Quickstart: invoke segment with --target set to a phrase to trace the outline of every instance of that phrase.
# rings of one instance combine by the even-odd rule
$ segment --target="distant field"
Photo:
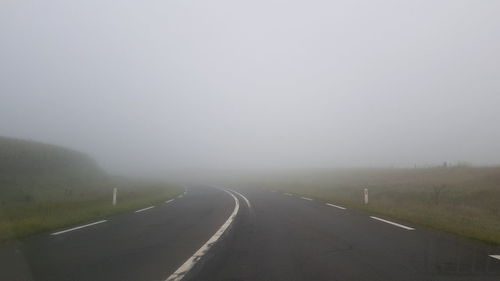
[[[322,170],[300,170],[262,174],[244,179],[248,185],[294,193],[311,197],[321,200],[361,209],[391,217],[485,241],[500,244],[500,167],[440,167],[421,169],[382,169]],[[370,200],[368,206],[363,203],[363,188],[369,188]]]
[[[183,192],[181,187],[168,183],[139,180],[110,176],[100,169],[94,161],[85,154],[56,146],[21,140],[0,137],[0,241],[21,237],[99,218],[163,201],[174,197]],[[114,187],[118,188],[118,202],[117,206],[112,206],[112,191]]]

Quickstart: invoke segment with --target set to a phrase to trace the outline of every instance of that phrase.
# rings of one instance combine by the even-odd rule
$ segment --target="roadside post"
[[[114,206],[116,205],[117,193],[117,188],[115,188],[117,187],[113,188],[113,194],[112,205]]]
[[[364,188],[364,203],[367,204],[368,204],[369,201],[369,197],[368,190],[367,188]]]

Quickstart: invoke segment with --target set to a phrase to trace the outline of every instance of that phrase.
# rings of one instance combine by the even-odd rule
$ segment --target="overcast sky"
[[[180,168],[184,167],[233,168],[374,166],[403,166],[462,161],[478,164],[500,164],[500,0],[359,1],[225,0],[199,1],[181,0],[84,0],[1,0],[0,7],[0,135],[24,138],[63,145],[89,153],[108,169],[115,171]]]

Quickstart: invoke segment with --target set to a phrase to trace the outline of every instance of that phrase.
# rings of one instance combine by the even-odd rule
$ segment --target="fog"
[[[39,1],[2,0],[0,6],[0,135],[54,143],[86,152],[111,171],[121,172],[194,168],[239,169],[294,168],[306,167],[405,166],[466,162],[478,165],[500,164],[500,1],[443,1],[277,1],[273,0],[237,1],[159,1],[61,0]]]

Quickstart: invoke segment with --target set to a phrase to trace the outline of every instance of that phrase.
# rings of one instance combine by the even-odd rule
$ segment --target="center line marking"
[[[108,220],[102,220],[100,221],[99,221],[76,227],[53,233],[50,235],[57,235],[65,233],[71,231],[76,230],[87,227],[98,224],[106,222]]]
[[[313,199],[306,197],[301,197],[301,199],[312,201]]]
[[[249,201],[245,196],[238,192],[234,190],[230,189],[229,190],[237,194],[242,197],[245,201],[249,209],[251,209],[251,205]]]
[[[293,194],[289,193],[283,193],[288,196],[293,196]]]
[[[223,191],[227,192],[234,199],[235,205],[233,211],[229,217],[226,221],[208,241],[203,245],[183,264],[171,275],[165,281],[181,281],[184,277],[195,265],[210,249],[219,239],[229,227],[233,222],[239,210],[239,201],[237,197],[230,192],[226,190]]]
[[[370,216],[370,218],[384,222],[407,230],[413,230],[415,229],[404,225],[403,225],[393,222],[383,219],[382,219],[374,216]]]
[[[337,208],[345,210],[347,208],[340,206],[328,203],[326,203],[326,205]]]
[[[500,255],[488,255],[491,257],[495,259],[500,260]]]
[[[156,206],[151,206],[149,207],[148,207],[141,209],[135,211],[135,213],[137,213],[142,212],[153,208]]]

